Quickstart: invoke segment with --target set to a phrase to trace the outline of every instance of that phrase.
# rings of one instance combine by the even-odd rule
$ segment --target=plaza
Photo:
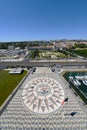
[[[43,114],[47,114],[57,110],[61,105],[64,100],[64,93],[62,88],[58,82],[56,82],[56,81],[46,77],[38,77],[40,78],[36,78],[34,79],[26,85],[24,90],[23,91],[23,98],[25,106],[27,106],[30,110],[36,112],[34,113]]]
[[[77,99],[68,86],[68,84],[65,80],[60,74],[54,73],[51,71],[49,67],[36,67],[36,71],[31,74],[29,74],[27,78],[21,86],[17,92],[9,103],[5,110],[3,112],[0,117],[0,130],[86,130],[87,128],[87,115],[84,111],[83,107],[80,104]],[[68,97],[68,101],[67,102],[63,101]]]

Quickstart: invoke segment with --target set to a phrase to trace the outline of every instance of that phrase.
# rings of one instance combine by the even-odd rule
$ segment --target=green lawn
[[[16,89],[16,87],[23,77],[26,75],[27,71],[23,71],[22,74],[9,74],[9,71],[7,71],[1,70],[0,73],[0,107],[3,103],[14,89],[15,87]]]
[[[42,58],[52,58],[52,56],[56,58],[66,58],[66,55],[58,51],[39,51],[39,57]]]

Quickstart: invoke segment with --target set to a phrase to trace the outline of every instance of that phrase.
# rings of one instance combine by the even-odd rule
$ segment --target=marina
[[[71,86],[78,94],[87,105],[87,72],[67,72],[64,74],[64,78],[68,81]]]

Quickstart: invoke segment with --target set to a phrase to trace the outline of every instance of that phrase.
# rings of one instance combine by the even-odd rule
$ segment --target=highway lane
[[[87,61],[80,60],[76,61],[78,60],[54,60],[56,61],[52,60],[46,60],[42,61],[36,60],[37,61],[33,60],[35,61],[29,61],[29,59],[25,59],[22,61],[0,61],[0,66],[13,67],[11,66],[16,67],[18,66],[23,67],[27,67],[34,66],[32,67],[37,66],[50,66],[55,64],[59,66],[59,67],[66,66],[80,66],[78,67],[85,66],[87,69]]]

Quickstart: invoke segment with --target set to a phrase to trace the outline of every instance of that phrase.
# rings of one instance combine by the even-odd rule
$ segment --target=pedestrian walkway
[[[67,84],[63,79],[62,80],[60,75],[53,73],[46,73],[45,71],[45,74],[43,73],[34,73],[29,75],[26,80],[19,89],[8,105],[7,107],[2,114],[0,118],[0,130],[87,130],[87,114],[85,113],[84,112],[73,94],[70,89],[67,89]],[[36,114],[28,109],[27,108],[24,104],[23,102],[23,98],[22,96],[24,88],[27,83],[35,78],[39,77],[43,77],[44,75],[46,75],[45,76],[55,80],[60,83],[64,91],[64,98],[68,97],[68,101],[63,104],[59,109],[52,113],[49,113],[45,115],[41,114]]]

